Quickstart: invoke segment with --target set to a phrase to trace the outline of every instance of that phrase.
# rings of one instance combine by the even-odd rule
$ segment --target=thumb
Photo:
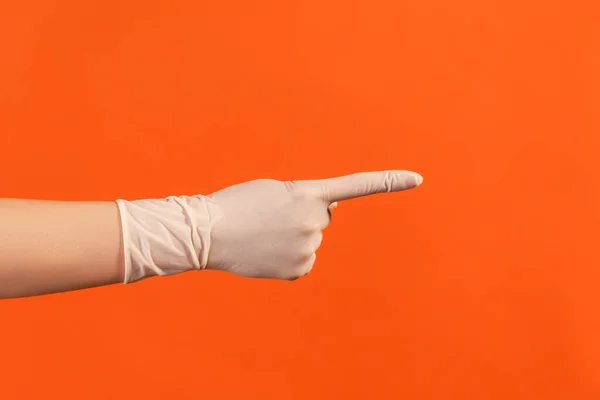
[[[400,170],[388,170],[390,171],[370,172],[363,172],[335,178],[307,181],[312,185],[319,185],[325,201],[330,203],[380,193],[401,191],[418,186],[422,183],[423,179],[421,175],[415,172]]]

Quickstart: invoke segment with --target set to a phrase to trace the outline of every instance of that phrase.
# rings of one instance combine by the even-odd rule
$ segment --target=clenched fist
[[[283,181],[264,179],[251,181],[229,187],[207,196],[174,196],[159,200],[118,201],[122,217],[126,260],[125,282],[135,281],[151,275],[168,275],[192,269],[215,269],[249,277],[272,278],[291,280],[309,273],[316,259],[316,252],[323,238],[323,230],[329,225],[332,209],[341,201],[372,194],[405,190],[422,184],[422,176],[412,171],[389,171],[360,173],[337,178],[317,180]]]

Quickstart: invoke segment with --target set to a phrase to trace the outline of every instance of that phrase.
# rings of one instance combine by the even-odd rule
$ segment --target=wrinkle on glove
[[[149,199],[130,201],[120,199],[116,201],[120,211],[123,238],[125,273],[124,283],[134,282],[153,275],[166,276],[194,269],[198,270],[206,268],[211,239],[211,231],[215,221],[221,212],[211,199],[204,196],[170,196],[164,199]]]

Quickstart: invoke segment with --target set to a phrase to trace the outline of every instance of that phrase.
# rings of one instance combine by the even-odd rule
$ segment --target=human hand
[[[379,193],[402,191],[420,185],[423,179],[419,174],[409,171],[396,170],[388,171],[359,173],[331,179],[288,181],[265,179],[255,180],[228,187],[207,196],[217,207],[219,214],[215,219],[211,234],[209,254],[206,269],[220,270],[248,277],[292,280],[308,274],[315,263],[317,250],[323,240],[323,231],[330,223],[332,209],[337,206],[337,202]]]

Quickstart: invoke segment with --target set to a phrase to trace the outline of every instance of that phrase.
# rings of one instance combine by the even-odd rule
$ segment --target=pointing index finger
[[[365,172],[353,174],[335,178],[316,180],[311,181],[311,184],[320,185],[325,201],[330,202],[342,201],[350,199],[379,193],[394,192],[405,190],[418,186],[422,183],[423,179],[421,175],[412,171],[400,170],[387,170],[389,171],[369,172]]]

